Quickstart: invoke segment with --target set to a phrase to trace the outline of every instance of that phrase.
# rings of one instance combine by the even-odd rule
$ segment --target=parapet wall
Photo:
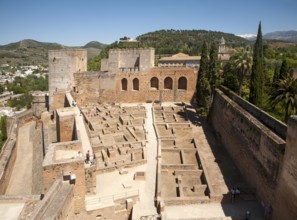
[[[273,219],[296,219],[297,215],[297,165],[297,117],[296,115],[290,117],[288,122],[287,141],[286,149],[284,157],[283,162],[282,170],[280,174],[280,178],[276,193],[276,198],[273,204],[273,210],[275,210],[275,214],[273,215]]]
[[[32,119],[33,114],[32,110],[28,110],[17,115],[12,118],[8,119],[7,139],[4,144],[2,150],[0,154],[0,165],[1,163],[0,170],[0,194],[5,194],[11,175],[17,155],[16,143],[17,141],[18,126],[28,120]]]
[[[255,188],[259,197],[266,202],[271,204],[275,198],[274,192],[276,188],[283,159],[283,152],[286,144],[285,140],[280,137],[247,111],[231,99],[219,89],[216,89],[210,115],[210,120],[212,125],[216,132],[217,136],[223,144],[238,167],[240,171],[250,185]]]
[[[220,89],[225,93],[229,95],[227,96],[239,105],[256,118],[262,123],[278,135],[283,139],[286,139],[287,126],[282,122],[274,118],[270,115],[265,112],[237,95],[233,93],[225,87],[221,86]]]

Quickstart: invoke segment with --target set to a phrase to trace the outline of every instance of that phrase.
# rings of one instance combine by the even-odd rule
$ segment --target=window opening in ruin
[[[184,77],[180,77],[178,81],[178,89],[185,90],[187,90],[187,79]]]
[[[54,56],[53,61],[54,63],[56,59],[56,58]]]
[[[124,78],[124,80],[123,78],[121,82],[122,86],[122,91],[127,91],[127,86],[128,82],[127,84],[127,79]]]
[[[152,77],[150,82],[151,86],[151,89],[155,89],[158,90],[159,88],[159,81],[157,77],[153,77],[153,79]]]
[[[173,82],[172,78],[168,77],[166,77],[164,81],[164,89],[167,89],[172,90],[173,86]]]
[[[134,80],[133,78],[133,90],[139,91],[139,81],[136,77]]]

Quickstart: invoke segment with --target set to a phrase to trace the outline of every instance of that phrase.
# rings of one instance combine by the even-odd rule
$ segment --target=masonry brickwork
[[[261,111],[254,106],[252,110],[243,108],[231,98],[232,94],[227,94],[217,89],[215,93],[210,116],[211,123],[216,132],[217,136],[225,147],[236,164],[242,174],[251,186],[255,188],[258,196],[265,205],[272,205],[273,211],[273,219],[294,219],[297,215],[296,193],[297,183],[296,172],[297,162],[295,157],[296,153],[296,137],[297,129],[296,116],[290,119],[287,132],[287,138],[283,140],[282,135],[283,125],[275,119],[270,119],[275,121],[268,124],[262,123],[263,119],[254,116],[248,111]],[[281,131],[269,129],[270,124],[278,125],[273,128],[279,128]],[[255,115],[261,115],[260,113]]]
[[[275,212],[274,219],[296,219],[297,213],[297,192],[296,194],[297,187],[297,157],[296,159],[297,151],[297,116],[293,116],[288,120],[287,142],[286,149],[283,160],[282,170],[280,174],[278,186],[276,192],[276,199],[274,202],[274,208]]]
[[[48,96],[47,92],[36,91],[32,93],[32,109],[34,113],[35,116],[39,118],[41,117],[41,113],[47,111],[48,109]]]
[[[126,71],[131,72],[131,71],[135,72],[142,71],[140,72],[145,72],[149,70],[150,68],[154,67],[154,55],[155,51],[154,48],[135,48],[133,49],[113,49],[109,50],[109,57],[108,59],[104,59],[101,63],[101,71],[105,71],[113,73],[117,73],[119,69],[120,70],[124,72]]]
[[[63,176],[63,175],[71,173],[76,175],[76,179],[73,194],[74,208],[74,212],[76,213],[80,213],[83,209],[84,211],[85,204],[84,206],[85,184],[85,173],[84,164],[83,160],[77,160],[73,159],[73,160],[65,162],[57,163],[57,162],[49,164],[43,164],[43,174],[44,192],[47,192],[55,181],[59,179],[62,180]]]
[[[71,107],[68,108],[57,109],[56,111],[57,113],[56,115],[57,123],[56,121],[57,127],[57,137],[59,142],[63,142],[75,140],[74,139],[76,131],[75,126],[75,116],[76,114],[73,108]]]
[[[51,50],[48,52],[49,66],[49,75],[48,73],[49,81],[49,106],[50,110],[53,110],[53,104],[54,100],[53,97],[53,93],[59,91],[66,91],[74,89],[75,90],[73,83],[74,82],[73,77],[73,73],[78,72],[83,72],[87,70],[87,51],[84,49],[63,49],[61,50]]]
[[[145,102],[149,101],[174,102],[185,102],[189,103],[192,101],[195,90],[197,76],[197,72],[192,68],[151,68],[147,73],[139,72],[129,73],[109,74],[100,72],[94,73],[95,72],[76,73],[75,76],[76,87],[78,92],[73,94],[79,104],[84,104],[94,102],[106,103],[119,102]],[[153,84],[154,79],[157,84]]]
[[[66,91],[72,91],[73,96],[79,105],[88,103],[119,102],[143,102],[154,101],[191,102],[194,95],[197,76],[197,69],[181,67],[176,68],[154,67],[154,48],[141,48],[139,49],[114,49],[109,51],[109,58],[102,61],[102,71],[94,72],[86,72],[86,50],[77,49],[69,50],[49,51],[49,107],[50,111],[66,106],[64,102],[64,95]]]

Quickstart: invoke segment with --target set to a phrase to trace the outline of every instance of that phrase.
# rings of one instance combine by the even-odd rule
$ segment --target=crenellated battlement
[[[109,50],[109,57],[107,60],[105,59],[101,61],[101,71],[111,72],[113,73],[122,72],[126,72],[130,70],[133,72],[138,71],[147,72],[150,68],[154,67],[154,52],[155,52],[154,48],[131,48],[129,49],[113,49]]]

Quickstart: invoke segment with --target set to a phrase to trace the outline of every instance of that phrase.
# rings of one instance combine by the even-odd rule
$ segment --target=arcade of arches
[[[183,90],[187,90],[187,78],[182,76],[178,80],[178,89]],[[150,89],[157,90],[159,90],[159,84],[160,82],[158,78],[156,77],[152,77],[150,80]],[[170,77],[166,77],[164,80],[164,89],[171,90],[173,89],[173,79]],[[132,90],[135,91],[139,91],[139,80],[138,78],[134,78],[132,81]],[[127,91],[128,89],[128,82],[126,78],[123,78],[121,81],[121,90],[123,91]]]

